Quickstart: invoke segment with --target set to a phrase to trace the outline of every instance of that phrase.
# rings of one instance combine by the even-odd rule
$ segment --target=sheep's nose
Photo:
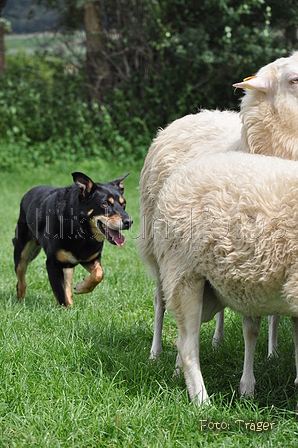
[[[126,230],[130,228],[132,226],[133,222],[132,218],[130,217],[126,217],[128,218],[124,218],[123,221],[123,229],[127,229]]]

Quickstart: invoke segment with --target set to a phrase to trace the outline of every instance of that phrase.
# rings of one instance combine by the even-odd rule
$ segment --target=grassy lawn
[[[139,170],[112,166],[102,162],[86,164],[41,167],[29,172],[1,173],[0,185],[1,255],[0,300],[1,323],[0,328],[0,447],[206,447],[297,447],[298,425],[294,418],[296,399],[293,383],[295,376],[294,353],[290,319],[282,319],[279,329],[279,358],[266,359],[268,322],[263,320],[255,358],[256,394],[254,401],[239,400],[237,392],[241,376],[244,350],[240,317],[231,312],[226,313],[225,343],[217,351],[210,345],[216,321],[204,325],[201,337],[201,365],[207,389],[212,398],[212,405],[200,409],[189,403],[183,377],[176,379],[172,377],[176,354],[175,340],[177,335],[175,322],[169,315],[165,316],[162,357],[156,362],[149,361],[154,315],[153,305],[154,283],[146,274],[146,270],[139,259],[136,246],[139,226],[138,191]],[[27,275],[27,298],[19,303],[16,297],[16,279],[13,268],[13,247],[11,242],[17,220],[20,199],[27,189],[38,184],[66,185],[72,182],[71,171],[83,171],[95,180],[106,181],[123,174],[130,169],[131,175],[125,180],[127,209],[134,219],[133,229],[127,234],[125,246],[120,248],[105,243],[102,260],[106,278],[90,295],[75,296],[73,309],[58,309],[47,278],[44,254],[30,264]],[[87,275],[82,267],[76,267],[74,283]]]

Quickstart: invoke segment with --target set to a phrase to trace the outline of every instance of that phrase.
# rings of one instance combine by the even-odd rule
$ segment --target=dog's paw
[[[75,287],[74,290],[74,294],[81,294],[86,292],[84,287],[83,284],[84,286],[84,281],[82,282],[78,282]]]
[[[74,290],[74,294],[84,294],[89,293],[93,291],[96,285],[90,284],[90,283],[88,284],[84,279],[84,281],[77,283]]]
[[[22,282],[18,281],[16,287],[17,292],[17,296],[18,300],[23,300],[21,299],[25,298],[26,294],[27,283],[24,281]]]

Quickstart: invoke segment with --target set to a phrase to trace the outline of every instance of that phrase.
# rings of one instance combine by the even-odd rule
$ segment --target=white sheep
[[[253,395],[255,383],[253,372],[254,351],[259,331],[261,316],[273,314],[293,317],[296,370],[295,384],[298,384],[298,162],[258,155],[230,152],[213,156],[201,157],[181,167],[169,176],[160,192],[155,211],[156,215],[153,253],[158,264],[166,307],[175,317],[179,331],[177,345],[181,358],[188,391],[191,399],[198,397],[198,404],[208,400],[199,362],[199,338],[201,322],[210,320],[219,309],[229,307],[243,316],[243,329],[245,344],[245,357],[243,373],[240,384],[241,395]]]
[[[151,349],[152,359],[161,352],[161,338],[164,310],[163,295],[159,275],[159,267],[153,252],[155,209],[157,199],[164,182],[173,171],[183,164],[205,155],[229,151],[238,151],[271,155],[276,155],[282,158],[298,159],[298,132],[296,128],[298,117],[297,99],[298,79],[298,52],[287,58],[282,58],[260,69],[256,76],[248,78],[243,82],[233,86],[248,89],[242,100],[240,115],[242,123],[235,112],[224,112],[203,110],[197,114],[184,117],[175,121],[166,128],[160,131],[152,143],[145,161],[140,180],[140,188],[141,230],[138,244],[141,257],[148,266],[150,271],[156,279],[156,289],[154,298],[155,314],[153,343]],[[277,343],[277,328],[279,317],[271,317],[269,335],[269,354],[274,353]],[[217,323],[214,341],[223,339],[223,311],[217,317]]]
[[[157,136],[153,141],[148,152],[140,177],[140,201],[141,229],[138,241],[138,246],[141,258],[148,266],[149,271],[156,280],[156,289],[154,297],[155,314],[153,343],[151,349],[151,358],[154,358],[162,352],[161,339],[164,311],[163,295],[159,275],[159,267],[153,252],[155,209],[157,199],[161,188],[170,174],[182,164],[195,159],[206,154],[216,154],[220,151],[228,151],[232,148],[237,151],[241,137],[241,122],[239,116],[236,112],[215,110],[213,111],[203,110],[195,115],[188,115],[171,123],[166,129],[160,130]]]

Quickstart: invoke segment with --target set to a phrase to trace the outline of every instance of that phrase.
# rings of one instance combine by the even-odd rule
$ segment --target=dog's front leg
[[[64,282],[65,300],[66,306],[72,306],[73,304],[72,284],[72,281],[74,272],[74,268],[64,268],[63,271],[64,278]]]
[[[97,258],[94,262],[86,263],[81,263],[84,268],[89,272],[90,272],[90,275],[85,278],[82,282],[76,284],[74,293],[76,294],[80,294],[92,292],[97,285],[102,281],[103,277],[103,270],[100,263],[98,259]]]
[[[50,258],[47,258],[46,264],[49,280],[55,297],[57,301],[59,306],[63,305],[67,307],[67,306],[72,305],[72,297],[68,297],[69,291],[69,284],[71,284],[71,280],[73,273],[73,268],[63,269],[63,266]]]

